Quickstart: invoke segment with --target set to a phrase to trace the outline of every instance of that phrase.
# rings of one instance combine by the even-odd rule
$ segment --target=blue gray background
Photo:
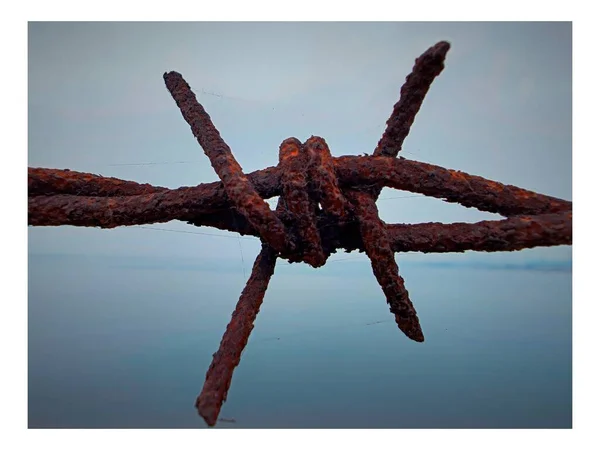
[[[571,200],[571,67],[571,23],[29,23],[29,167],[67,168],[171,187],[213,181],[217,178],[165,87],[161,74],[176,69],[187,79],[246,172],[277,164],[278,143],[288,137],[324,136],[334,155],[370,153],[379,139],[402,84],[418,55],[442,38],[452,44],[443,73],[435,81],[404,145],[404,157],[425,161]],[[571,247],[562,246],[509,253],[428,255],[400,254],[396,257],[422,322],[427,341],[421,345],[410,341],[397,330],[364,255],[335,254],[323,269],[279,263],[221,416],[237,420],[219,427],[571,427]],[[29,227],[29,427],[204,427],[192,405],[259,248],[259,240],[174,222],[109,230],[63,227]],[[476,221],[501,217],[401,191],[385,189],[378,204],[382,218],[391,223]]]

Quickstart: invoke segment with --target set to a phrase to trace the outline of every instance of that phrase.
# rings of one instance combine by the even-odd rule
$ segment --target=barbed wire
[[[178,164],[201,163],[201,161],[167,161],[163,162],[153,162],[131,163],[124,163],[108,164],[106,165],[112,167],[117,166],[142,166],[155,165],[159,165]]]
[[[203,235],[217,237],[221,237],[225,238],[236,239],[255,240],[256,238],[229,235],[203,232],[193,231],[179,230],[160,228],[156,227],[138,226],[138,228],[152,230],[156,231],[171,232],[188,234]]]

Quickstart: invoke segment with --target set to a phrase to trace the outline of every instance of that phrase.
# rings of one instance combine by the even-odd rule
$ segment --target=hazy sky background
[[[303,141],[313,134],[326,138],[333,155],[372,153],[416,57],[441,39],[451,43],[444,71],[434,82],[405,143],[403,156],[572,200],[571,97],[571,24],[567,23],[252,23],[31,23],[29,29],[29,166],[72,169],[174,188],[218,179],[166,88],[162,73],[175,69],[185,77],[246,172],[276,165],[280,141],[293,135]],[[397,259],[422,322],[427,341],[420,346],[404,338],[395,326],[365,255],[338,254],[318,272],[306,265],[278,263],[254,331],[234,379],[223,417],[236,416],[240,426],[466,427],[473,426],[571,427],[571,245],[507,253],[399,254]],[[108,230],[71,227],[29,227],[29,422],[33,427],[72,426],[201,426],[191,405],[259,250],[259,239],[174,222]],[[390,223],[477,221],[502,217],[406,192],[385,189],[378,202],[381,218]]]
[[[163,83],[163,72],[177,69],[188,81],[246,172],[277,164],[279,142],[292,135],[303,141],[313,134],[326,138],[333,155],[371,153],[380,137],[406,75],[410,73],[416,57],[441,39],[452,44],[443,73],[435,80],[404,145],[403,156],[451,168],[566,199],[572,199],[571,104],[571,24],[565,23],[79,23],[31,23],[29,35],[29,167],[66,168],[171,187],[209,182],[218,179]],[[114,255],[165,255],[227,260],[240,265],[240,245],[248,269],[259,247],[257,239],[226,239],[154,231],[132,227],[110,230],[67,227],[29,228],[29,251],[36,253],[74,253]],[[385,189],[378,204],[381,217],[389,223],[476,221],[501,217],[407,192]],[[458,258],[531,259],[545,258],[571,259],[571,246],[490,255],[464,254]],[[227,234],[218,230],[200,229],[176,222],[153,227]],[[118,165],[125,164],[186,161],[178,164]],[[428,260],[444,259],[447,255],[427,255]]]

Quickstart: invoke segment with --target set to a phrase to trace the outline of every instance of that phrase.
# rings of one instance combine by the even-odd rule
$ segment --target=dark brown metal
[[[402,332],[409,338],[418,342],[423,342],[424,338],[415,309],[411,301],[403,279],[400,275],[386,230],[378,215],[378,211],[375,202],[370,194],[365,192],[349,192],[348,195],[352,202],[359,218],[359,226],[361,235],[366,253],[370,260],[373,272],[385,295],[391,311],[395,316],[396,323]]]
[[[572,245],[572,215],[570,211],[554,214],[529,216],[530,220],[525,221],[518,216],[509,219],[468,223],[443,224],[439,223],[407,224],[385,224],[394,252],[412,251],[430,253],[472,251],[511,251],[541,246]],[[69,224],[74,225],[84,223],[88,226],[94,226],[94,216],[100,228],[107,221],[115,222],[115,216],[109,218],[108,202],[106,198],[78,199],[70,195],[63,205],[65,211],[72,210],[75,217],[67,217],[60,207],[61,197],[29,198],[30,225],[40,226]],[[320,233],[328,240],[323,244],[348,251],[357,250],[364,250],[357,227],[352,224],[340,224],[322,215],[318,219]],[[245,218],[235,211],[225,210],[190,217],[191,223],[197,226],[206,226],[250,236],[260,237]],[[124,225],[141,225],[150,223],[167,222],[179,217],[179,220],[186,220],[184,213],[145,222],[129,210]],[[80,207],[76,204],[78,200],[82,201],[88,208]],[[145,208],[144,213],[152,214],[152,208]],[[56,211],[49,205],[58,205]]]
[[[314,189],[316,195],[322,206],[323,210],[339,218],[345,218],[350,208],[339,186],[331,153],[327,144],[322,137],[312,136],[306,141],[305,146],[310,156],[309,171],[311,178],[311,183]]]
[[[384,292],[391,311],[395,316],[398,327],[410,338],[418,342],[423,342],[424,338],[417,315],[398,269],[383,222],[379,218],[376,202],[382,188],[378,182],[374,187],[365,192],[352,192],[350,195],[356,211],[359,224],[359,229],[365,250],[371,262],[373,272]],[[445,57],[450,45],[446,42],[440,42],[428,50],[416,60],[414,67],[401,89],[401,96],[387,122],[387,127],[374,152],[374,156],[393,158],[397,156],[427,93],[434,79],[443,70]]]
[[[381,156],[396,157],[401,150],[403,142],[408,135],[415,118],[434,79],[443,71],[445,58],[450,46],[449,42],[441,41],[431,47],[415,60],[415,64],[411,72],[406,78],[405,82],[401,88],[400,100],[394,105],[392,113],[387,122],[387,127],[374,152],[374,156]]]
[[[262,249],[255,261],[251,275],[242,293],[223,336],[218,350],[213,356],[213,360],[208,370],[202,390],[196,401],[195,405],[199,413],[210,427],[215,425],[222,405],[226,398],[235,368],[239,364],[243,350],[247,343],[256,318],[262,304],[269,281],[274,272],[277,258],[276,253],[269,245],[263,244]]]
[[[234,203],[236,207],[260,233],[263,240],[267,242],[278,252],[283,252],[290,247],[284,226],[265,201],[256,192],[233,155],[230,148],[221,137],[208,114],[198,102],[195,95],[188,84],[179,73],[175,72],[164,73],[165,83],[186,121],[190,126],[194,135],[208,157],[215,171],[221,180],[229,197]]]
[[[73,171],[36,168],[28,168],[29,200],[28,225],[43,226],[71,225],[110,228],[121,226],[156,223],[177,220],[202,223],[201,216],[227,210],[232,207],[222,183],[216,182],[171,190]],[[490,212],[495,212],[507,216],[527,214],[544,214],[571,210],[573,202],[548,196],[465,173],[421,162],[398,158],[376,157],[343,156],[332,159],[341,188],[357,188],[375,184],[418,193]],[[282,194],[280,168],[271,167],[248,174],[248,179],[260,197],[269,198]],[[106,197],[115,197],[113,202],[96,198],[82,198],[95,195]],[[131,213],[112,215],[111,210],[120,208]],[[133,192],[150,192],[142,195]]]
[[[343,181],[344,187],[351,187],[357,184],[379,184],[386,187],[404,190],[442,199],[447,202],[460,204],[466,207],[473,207],[483,211],[497,213],[506,217],[525,214],[544,214],[572,210],[572,202],[548,196],[514,186],[504,184],[462,172],[402,158],[341,156],[335,160],[338,177]]]
[[[473,251],[497,252],[502,251],[515,251],[530,248],[563,245],[572,245],[572,211],[561,212],[563,213],[529,216],[516,216],[504,220],[482,221],[475,223],[454,223],[450,224],[434,223],[425,223],[413,225],[403,224],[386,225],[386,229],[394,252],[408,252],[439,253]]]
[[[309,160],[307,151],[297,138],[288,138],[282,142],[279,151],[279,166],[282,170],[281,182],[283,189],[283,203],[293,219],[302,243],[304,244],[303,261],[316,268],[325,265],[326,259],[322,247],[319,233],[316,222],[317,203],[310,195],[308,187],[307,171]]]
[[[168,188],[153,186],[149,184],[141,184],[131,181],[127,181],[116,178],[74,171],[67,169],[62,170],[56,169],[34,168],[28,168],[28,196],[68,194],[82,196],[102,197],[117,196],[133,196],[168,191]]]

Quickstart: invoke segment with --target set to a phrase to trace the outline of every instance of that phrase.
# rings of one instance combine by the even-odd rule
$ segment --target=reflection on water
[[[567,271],[495,270],[407,265],[401,269],[425,332],[425,343],[413,343],[398,330],[367,263],[336,264],[316,271],[286,264],[278,265],[241,363],[237,370],[217,428],[344,428],[571,427],[571,273]],[[30,255],[29,262],[29,427],[138,428],[205,428],[193,406],[208,367],[245,282],[240,272],[170,265],[117,264],[107,258]]]

